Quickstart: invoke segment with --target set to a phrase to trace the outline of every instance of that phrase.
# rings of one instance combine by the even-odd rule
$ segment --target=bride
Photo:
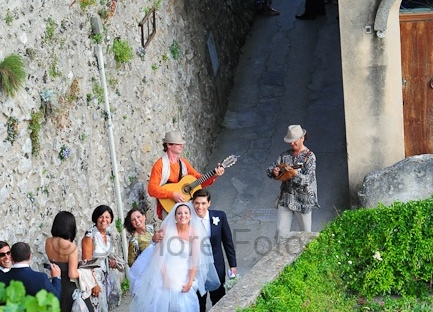
[[[130,308],[130,312],[199,312],[199,305],[197,291],[203,294],[207,291],[219,288],[219,280],[213,262],[213,257],[210,242],[203,225],[195,213],[192,204],[189,202],[176,204],[160,226],[164,231],[164,238],[161,242],[146,249],[135,261],[129,272],[130,282],[133,298]]]

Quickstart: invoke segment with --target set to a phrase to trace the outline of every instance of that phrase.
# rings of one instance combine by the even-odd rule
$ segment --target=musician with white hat
[[[316,155],[303,144],[306,139],[306,130],[299,125],[290,125],[286,135],[283,140],[290,145],[289,149],[281,153],[273,164],[267,168],[267,174],[269,178],[281,181],[280,192],[276,205],[278,210],[277,229],[277,234],[278,238],[287,238],[290,232],[293,215],[297,216],[296,217],[301,231],[311,232],[312,220],[312,210],[319,208],[317,196],[316,165]]]

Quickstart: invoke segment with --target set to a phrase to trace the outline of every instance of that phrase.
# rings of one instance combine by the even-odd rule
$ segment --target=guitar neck
[[[204,182],[209,179],[216,173],[214,169],[205,174],[201,177],[189,185],[193,189],[200,185]]]

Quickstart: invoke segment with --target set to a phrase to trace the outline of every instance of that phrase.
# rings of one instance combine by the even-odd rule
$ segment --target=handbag
[[[72,295],[73,300],[74,300],[72,305],[71,312],[89,312],[89,310],[86,304],[81,295],[81,293],[79,289],[75,289]]]

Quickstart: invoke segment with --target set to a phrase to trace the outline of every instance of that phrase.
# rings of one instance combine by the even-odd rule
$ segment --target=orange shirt
[[[174,192],[170,190],[167,190],[161,187],[160,184],[162,176],[162,160],[160,157],[155,163],[152,168],[148,184],[148,191],[149,195],[158,199],[161,198],[173,198]],[[179,177],[180,165],[178,161],[174,163],[170,163],[170,175],[167,183],[175,183],[179,182]],[[198,180],[202,175],[194,169],[190,163],[186,159],[181,157],[181,159],[184,163],[187,169],[187,174],[193,176]],[[214,176],[203,182],[202,187],[208,186],[214,183],[216,179],[216,176]],[[158,201],[157,210],[157,214],[160,219],[162,219],[162,207]]]

